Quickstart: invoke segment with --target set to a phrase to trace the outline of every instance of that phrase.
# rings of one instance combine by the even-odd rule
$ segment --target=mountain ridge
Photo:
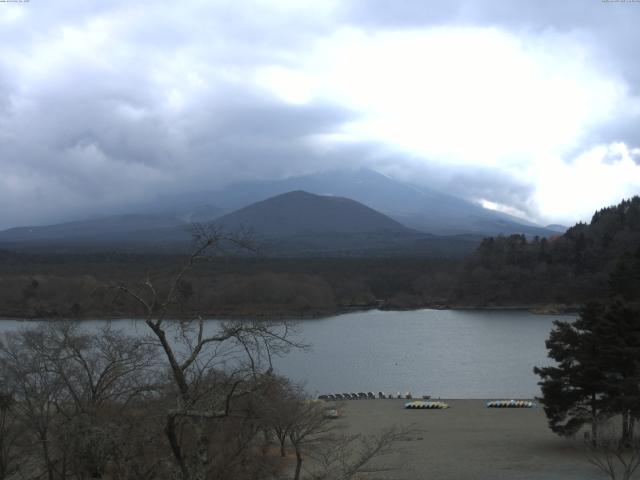
[[[413,232],[398,222],[361,203],[345,197],[316,195],[302,190],[295,190],[257,202],[214,220],[214,223],[222,225],[226,228],[232,230],[250,225],[257,233],[272,237],[283,237],[295,235],[386,232],[406,233]]]
[[[217,190],[190,193],[186,195],[159,197],[155,204],[147,207],[147,212],[158,208],[158,203],[165,209],[178,202],[193,207],[205,203],[213,204],[228,213],[256,202],[287,192],[301,190],[320,195],[331,195],[349,198],[364,204],[388,216],[410,228],[437,235],[474,234],[488,236],[502,234],[522,233],[531,236],[549,236],[559,233],[554,229],[549,229],[495,210],[490,210],[456,196],[408,183],[366,168],[334,170],[274,180],[249,181],[232,184]]]
[[[129,211],[115,215],[111,214],[91,218],[86,220],[103,220],[108,222],[136,214],[142,223],[146,222],[142,217],[146,215],[157,217],[162,215],[176,227],[184,226],[191,222],[208,222],[265,199],[292,191],[302,190],[319,195],[329,195],[348,198],[359,202],[388,216],[407,227],[426,233],[441,235],[471,234],[485,236],[506,235],[521,233],[530,236],[551,236],[564,232],[563,227],[554,225],[543,227],[499,211],[491,210],[458,197],[402,181],[369,169],[348,170],[342,169],[275,180],[252,181],[233,184],[217,190],[184,193],[177,195],[161,195],[144,204],[129,207]],[[75,222],[64,221],[55,224],[71,224]]]
[[[372,208],[349,198],[314,194],[302,191],[293,191],[258,202],[216,219],[213,223],[229,231],[251,229],[264,254],[279,256],[413,256],[459,257],[470,253],[482,239],[478,236],[466,235],[440,237],[411,229]],[[136,252],[144,251],[187,252],[191,245],[191,238],[186,223],[179,217],[160,215],[124,215],[110,217],[102,221],[98,219],[54,225],[47,227],[23,227],[0,232],[0,248],[70,252],[78,250],[114,250]],[[131,229],[124,227],[132,223]]]

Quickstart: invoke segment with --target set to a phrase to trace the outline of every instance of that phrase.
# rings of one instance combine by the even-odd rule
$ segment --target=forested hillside
[[[170,312],[172,317],[190,317],[196,314],[215,316],[249,316],[253,317],[327,315],[344,310],[385,306],[392,308],[415,308],[430,303],[441,304],[451,297],[451,289],[455,282],[459,261],[421,258],[269,258],[257,257],[213,258],[198,265],[179,285],[180,299]],[[93,318],[139,316],[144,313],[137,304],[119,294],[113,287],[120,283],[133,284],[149,277],[161,290],[185,261],[184,256],[127,254],[122,253],[47,255],[4,252],[0,251],[0,317],[20,317],[35,318],[50,317]]]
[[[605,296],[610,288],[609,273],[616,272],[619,283],[630,283],[639,270],[633,268],[633,262],[637,262],[640,257],[640,197],[636,196],[617,205],[597,211],[589,224],[580,223],[569,229],[564,235],[548,239],[535,237],[531,242],[521,235],[486,238],[464,266],[456,296],[466,303],[496,305],[544,303],[578,304],[590,299]]]

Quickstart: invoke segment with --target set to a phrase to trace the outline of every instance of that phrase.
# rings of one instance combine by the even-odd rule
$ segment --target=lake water
[[[311,352],[298,351],[275,361],[276,370],[297,381],[305,381],[307,390],[312,394],[371,391],[402,392],[446,398],[530,398],[539,394],[538,377],[531,372],[534,366],[550,365],[544,343],[555,319],[570,320],[574,317],[563,315],[536,315],[526,312],[508,311],[417,310],[413,311],[370,311],[353,313],[320,319],[304,320],[299,323],[301,339],[312,345]],[[147,332],[139,321],[121,320],[113,323],[132,332]],[[14,330],[30,323],[13,320],[1,320],[0,332]],[[99,325],[98,321],[83,322],[88,327]],[[215,321],[211,321],[211,328],[215,328]]]

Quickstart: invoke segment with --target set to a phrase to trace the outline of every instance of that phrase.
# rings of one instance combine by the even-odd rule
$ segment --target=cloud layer
[[[51,222],[115,210],[168,193],[215,188],[239,180],[273,178],[347,166],[367,166],[543,222],[571,222],[588,217],[593,209],[640,191],[640,131],[640,72],[633,46],[639,44],[640,3],[567,2],[426,2],[312,1],[197,2],[140,4],[118,1],[102,5],[64,0],[46,5],[37,2],[0,4],[0,206],[0,228],[23,224]]]

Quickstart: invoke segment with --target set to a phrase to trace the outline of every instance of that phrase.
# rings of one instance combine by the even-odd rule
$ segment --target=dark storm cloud
[[[525,180],[479,168],[472,173],[440,163],[417,162],[401,155],[384,156],[385,146],[368,143],[337,144],[325,149],[317,138],[334,133],[358,115],[338,105],[320,101],[301,106],[285,103],[258,87],[249,78],[256,66],[297,64],[317,42],[342,26],[369,29],[404,29],[446,24],[490,25],[527,32],[544,29],[575,32],[599,55],[595,60],[626,80],[632,90],[640,84],[640,67],[635,60],[640,5],[614,5],[578,0],[529,2],[479,1],[444,2],[364,0],[291,4],[256,2],[240,6],[231,2],[93,2],[65,0],[56,2],[0,3],[0,206],[0,228],[29,223],[47,223],[122,207],[129,203],[146,201],[158,194],[205,189],[240,180],[281,177],[337,167],[368,165],[388,170],[472,199],[485,198],[528,212],[532,186]],[[619,124],[603,126],[589,133],[590,142],[621,140],[637,143],[637,111],[632,111]]]
[[[336,166],[344,161],[313,151],[310,137],[330,131],[349,117],[346,111],[327,105],[300,107],[283,105],[243,90],[228,87],[217,95],[200,98],[193,106],[179,114],[168,115],[154,111],[153,98],[110,95],[89,96],[82,101],[72,92],[48,95],[37,102],[38,108],[23,113],[13,121],[12,143],[7,143],[0,165],[22,179],[20,209],[4,212],[2,220],[10,224],[20,223],[23,215],[36,215],[37,222],[56,221],[67,216],[93,213],[100,205],[114,206],[147,199],[160,192],[214,188],[233,181],[290,175]],[[53,203],[61,205],[62,216],[43,204],[43,198],[33,192],[51,191]],[[31,132],[26,137],[19,132]]]
[[[84,2],[68,1],[44,5],[21,5],[23,17],[0,30],[0,81],[0,172],[0,204],[5,205],[0,216],[0,228],[27,223],[49,223],[116,208],[163,193],[212,188],[232,181],[304,173],[344,162],[313,148],[312,137],[332,131],[352,115],[340,107],[324,104],[290,106],[243,81],[244,68],[278,58],[283,47],[303,48],[323,27],[317,18],[305,17],[303,12],[283,16],[264,7],[246,11],[227,4],[178,6],[169,4],[146,7],[125,2],[91,5]]]
[[[348,111],[329,105],[299,106],[282,104],[275,101],[235,91],[231,99],[217,108],[213,107],[215,101],[211,99],[210,108],[201,108],[184,117],[184,125],[189,134],[186,147],[192,155],[192,182],[197,182],[206,173],[205,185],[216,186],[240,180],[251,180],[263,178],[272,178],[312,172],[324,168],[334,168],[345,160],[343,156],[340,161],[332,154],[327,154],[314,148],[313,136],[332,132],[341,124],[352,117]]]
[[[151,69],[122,65],[124,76],[85,64],[79,66],[72,65],[49,77],[45,86],[41,86],[28,97],[18,95],[21,105],[2,118],[6,125],[0,140],[3,148],[0,163],[6,188],[0,189],[0,203],[4,205],[0,222],[5,227],[29,223],[51,223],[121,207],[128,203],[149,200],[159,193],[215,188],[227,182],[300,173],[332,165],[332,158],[314,153],[307,137],[330,131],[349,117],[348,112],[329,104],[300,107],[285,105],[259,91],[219,81],[212,88],[191,96],[186,105],[174,111],[166,106],[167,92],[147,77]]]

